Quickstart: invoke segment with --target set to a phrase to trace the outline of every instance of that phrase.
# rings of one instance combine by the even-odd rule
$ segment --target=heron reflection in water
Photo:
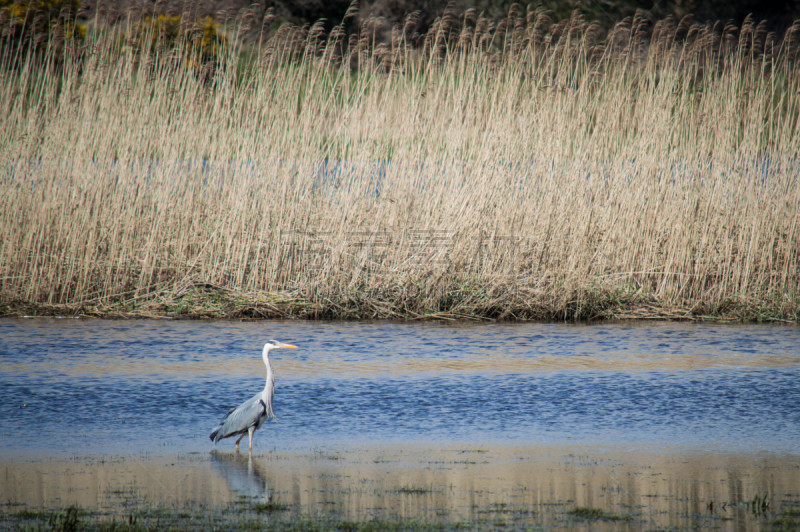
[[[252,453],[246,457],[231,453],[220,453],[215,450],[211,454],[213,466],[223,477],[231,492],[237,496],[260,500],[267,503],[272,501],[272,494],[267,480],[263,472],[253,460]]]
[[[274,391],[274,377],[269,358],[269,352],[274,349],[287,348],[296,348],[296,346],[279,342],[275,340],[270,340],[263,346],[262,358],[266,368],[266,382],[264,390],[230,411],[223,420],[210,435],[210,438],[215,444],[223,438],[239,435],[235,447],[238,453],[240,442],[246,433],[249,437],[249,449],[252,453],[253,433],[260,428],[268,417],[276,419],[272,406]]]

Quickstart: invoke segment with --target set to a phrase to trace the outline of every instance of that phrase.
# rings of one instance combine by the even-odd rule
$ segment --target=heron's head
[[[297,346],[277,341],[273,339],[266,342],[264,346],[264,351],[265,353],[273,349],[284,348],[289,348],[293,349]]]

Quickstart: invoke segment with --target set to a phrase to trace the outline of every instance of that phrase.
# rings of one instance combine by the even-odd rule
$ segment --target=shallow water
[[[767,527],[781,505],[796,511],[800,500],[800,327],[783,326],[621,323],[595,325],[284,322],[134,321],[27,319],[0,321],[0,501],[34,507],[73,504],[113,513],[147,505],[218,507],[238,501],[278,501],[303,514],[333,513],[350,520],[385,516],[478,523],[491,528],[503,523],[551,527],[693,528],[754,529]],[[301,349],[273,351],[278,423],[270,422],[256,433],[253,456],[232,454],[233,440],[220,441],[216,453],[207,435],[228,410],[263,387],[264,370],[259,353],[264,340],[273,337],[297,344]],[[624,522],[576,522],[567,512],[577,506],[590,506],[626,516]],[[767,494],[773,503],[766,515],[748,508],[748,501]]]
[[[296,450],[323,443],[448,442],[515,445],[572,443],[636,447],[669,446],[736,451],[797,452],[800,428],[800,327],[675,324],[604,324],[600,325],[488,324],[461,325],[374,323],[127,321],[31,319],[0,321],[0,416],[3,434],[0,453],[127,453],[160,450],[183,452],[211,450],[208,433],[229,409],[263,388],[264,368],[259,356],[263,340],[273,337],[298,344],[301,349],[272,352],[276,378],[275,410],[280,423],[269,423],[255,436],[256,449]]]
[[[421,522],[468,523],[470,528],[502,529],[509,525],[542,527],[548,529],[669,529],[770,530],[770,523],[785,511],[800,511],[799,463],[787,463],[784,456],[706,452],[682,454],[635,452],[601,452],[581,446],[460,448],[442,445],[372,446],[363,447],[339,446],[334,450],[240,454],[226,452],[163,456],[33,460],[0,464],[4,474],[0,489],[0,500],[36,507],[62,507],[71,503],[107,514],[125,516],[153,506],[192,513],[199,508],[232,508],[269,502],[286,506],[287,512],[259,519],[293,519],[292,515],[333,516],[343,520],[398,519]],[[596,508],[623,519],[584,521],[569,515],[577,507]],[[750,505],[752,499],[769,495],[770,505],[766,512]]]

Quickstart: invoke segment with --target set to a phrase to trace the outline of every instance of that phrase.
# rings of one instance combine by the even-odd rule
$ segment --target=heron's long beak
[[[298,347],[297,346],[289,344],[282,344],[276,347],[281,348],[290,348],[294,349]]]

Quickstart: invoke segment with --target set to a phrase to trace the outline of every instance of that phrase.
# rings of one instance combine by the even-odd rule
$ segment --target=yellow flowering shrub
[[[189,24],[179,16],[159,15],[155,17],[148,17],[134,27],[131,42],[141,50],[149,46],[152,51],[162,52],[177,49],[181,47],[188,63],[193,66],[201,66],[216,62],[228,43],[228,38],[219,31],[219,25],[212,17],[207,16]]]
[[[12,48],[20,47],[38,52],[51,48],[54,58],[59,59],[63,56],[65,44],[83,41],[86,31],[85,26],[76,23],[75,17],[80,5],[80,0],[0,0],[0,37]]]

